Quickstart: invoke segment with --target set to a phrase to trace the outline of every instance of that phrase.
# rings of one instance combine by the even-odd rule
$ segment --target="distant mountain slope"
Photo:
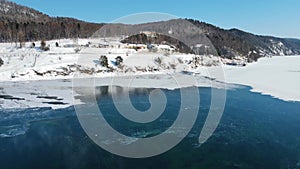
[[[71,18],[59,17],[51,17],[33,9],[19,5],[15,3],[4,0],[0,0],[0,42],[11,42],[28,41],[46,39],[46,40],[64,38],[85,38],[89,37],[102,27],[109,25],[111,30],[109,31],[111,35],[120,34],[121,27],[127,30],[121,35],[129,35],[133,32],[145,31],[149,28],[154,28],[157,30],[162,30],[166,28],[171,28],[173,33],[177,34],[177,39],[184,39],[186,45],[169,37],[160,35],[158,39],[149,39],[142,36],[131,37],[123,40],[124,43],[167,43],[176,47],[182,52],[192,52],[186,46],[194,47],[200,45],[203,49],[197,50],[201,54],[210,54],[217,55],[228,58],[232,58],[238,56],[246,57],[250,61],[256,60],[260,57],[278,55],[300,55],[300,40],[296,39],[288,39],[265,36],[259,36],[236,29],[225,30],[209,24],[195,20],[187,20],[192,25],[186,24],[186,20],[181,19],[159,22],[149,23],[136,25],[104,24],[90,23]],[[198,38],[193,30],[194,25],[202,31]],[[164,35],[169,35],[166,31]]]
[[[261,57],[265,56],[286,55],[300,55],[300,40],[296,39],[289,39],[279,38],[267,36],[260,36],[245,32],[237,29],[225,30],[209,24],[195,20],[188,20],[192,25],[188,24],[180,19],[174,20],[167,21],[142,24],[130,26],[131,25],[118,25],[118,27],[123,26],[125,30],[134,30],[135,32],[139,32],[136,30],[146,30],[149,28],[160,31],[163,28],[171,28],[174,35],[175,34],[179,34],[180,39],[184,39],[186,44],[194,47],[201,43],[205,44],[201,47],[205,46],[210,48],[210,50],[205,49],[199,50],[201,54],[210,54],[217,55],[228,58],[233,58],[236,56],[242,56],[248,58],[248,62],[254,61]],[[179,43],[166,37],[161,35],[152,40],[156,42],[156,44],[160,40],[161,44],[173,42],[173,45],[180,49],[181,52],[190,52],[190,50],[187,50],[185,46],[178,47]],[[139,36],[129,37],[122,42],[127,43],[142,43],[146,44],[150,42],[152,38],[146,38],[140,35]],[[190,31],[183,31],[186,30],[191,30],[194,26],[198,27],[202,35],[195,36],[194,32]],[[165,36],[169,32],[164,32]],[[201,39],[201,42],[198,40]]]
[[[43,22],[51,20],[51,19],[49,16],[42,13],[31,8],[30,8],[16,4],[16,3],[4,0],[0,0],[0,16],[1,20],[5,20],[13,22],[31,22],[29,21],[38,22]]]
[[[237,54],[244,56],[248,56],[251,59],[255,60],[260,57],[264,56],[285,55],[300,55],[300,40],[294,39],[289,39],[279,38],[267,36],[260,36],[249,33],[236,29],[225,30],[206,23],[201,22],[193,20],[188,20],[193,23],[199,27],[205,32],[207,36],[212,42],[219,52],[220,55],[226,57],[231,57]]]
[[[100,28],[103,24],[88,23],[86,22],[71,18],[59,17],[51,17],[35,10],[31,8],[25,7],[9,1],[4,0],[0,0],[0,42],[12,42],[27,41],[45,39],[71,38],[75,38],[79,37],[84,38],[90,37],[93,33]]]

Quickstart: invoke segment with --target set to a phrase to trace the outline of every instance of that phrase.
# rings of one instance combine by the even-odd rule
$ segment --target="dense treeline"
[[[4,0],[0,0],[0,42],[11,42],[28,41],[45,39],[50,40],[50,39],[67,38],[85,38],[90,36],[102,26],[102,24],[89,23],[81,21],[76,19],[70,18],[56,17],[52,17],[30,8],[16,4],[16,3]]]
[[[45,22],[33,22],[35,21],[27,22],[16,22],[6,21],[0,20],[0,42],[11,42],[28,41],[45,39],[49,40],[49,39],[72,38],[85,38],[89,37],[96,31],[101,28],[101,24],[96,24],[74,21],[71,19],[54,18],[53,20]]]

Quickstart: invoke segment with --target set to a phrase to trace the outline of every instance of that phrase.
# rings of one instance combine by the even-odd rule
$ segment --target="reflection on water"
[[[142,95],[149,94],[150,90],[151,91],[155,89],[143,88],[132,88],[128,87],[112,86],[99,86],[95,88],[95,90],[96,98],[100,98],[102,96],[106,96],[114,94],[117,95],[122,95],[128,93],[130,93],[136,95]]]
[[[128,87],[112,86],[98,86],[96,87],[75,87],[74,90],[80,96],[76,96],[80,99],[84,99],[86,97],[95,97],[95,95],[97,99],[104,96],[119,95],[123,95],[129,93],[136,95],[140,95],[149,94],[150,90],[151,91],[155,89],[145,88],[132,88]]]
[[[0,137],[0,161],[1,169],[11,169],[18,168],[27,169],[44,168],[59,169],[63,168],[68,169],[104,169],[109,168],[134,169],[143,168],[147,169],[154,168],[178,169],[187,168],[214,168],[269,169],[300,168],[300,102],[286,102],[256,93],[249,92],[250,88],[242,88],[228,91],[226,107],[222,120],[216,132],[205,144],[200,147],[196,146],[201,128],[207,115],[210,104],[210,88],[199,88],[201,99],[201,109],[195,126],[183,142],[167,153],[147,159],[128,159],[113,155],[101,149],[89,139],[82,129],[74,113],[74,107],[60,110],[53,110],[44,108],[38,109],[28,109],[9,111],[0,110],[0,133],[8,126],[17,126],[21,124],[27,126],[26,133],[17,135],[13,137]],[[179,108],[180,96],[179,90],[163,90],[168,100],[166,112],[157,120],[145,126],[129,122],[117,112],[112,102],[111,91],[119,94],[127,93],[128,89],[117,87],[101,87],[96,89],[97,93],[97,101],[105,117],[113,127],[130,136],[145,137],[158,134],[172,124],[177,115],[175,111]],[[133,105],[140,110],[147,110],[149,106],[149,93],[154,89],[130,89],[129,94]],[[80,100],[89,98],[81,96]]]

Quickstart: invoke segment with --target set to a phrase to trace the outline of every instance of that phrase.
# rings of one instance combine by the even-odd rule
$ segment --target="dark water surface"
[[[206,118],[209,109],[211,88],[199,88],[201,98],[199,115],[194,127],[188,136],[181,143],[171,150],[159,156],[143,159],[132,159],[120,157],[107,152],[99,147],[85,134],[78,121],[73,107],[59,110],[54,110],[47,108],[26,109],[18,110],[0,110],[0,169],[114,169],[156,169],[160,168],[167,169],[240,169],[277,169],[300,168],[300,102],[286,102],[256,93],[252,93],[248,87],[242,87],[237,89],[228,90],[225,111],[221,121],[216,131],[208,141],[199,147],[198,138]],[[113,104],[110,96],[105,94],[105,89],[100,89],[103,95],[98,97],[99,106],[104,116],[111,126],[125,135],[140,137],[147,137],[159,134],[171,126],[176,117],[180,104],[180,94],[179,90],[170,91],[164,90],[168,100],[167,109],[159,119],[146,125],[136,124],[127,120],[119,114]],[[138,110],[147,110],[150,105],[148,99],[149,89],[136,89],[131,92],[131,101]]]

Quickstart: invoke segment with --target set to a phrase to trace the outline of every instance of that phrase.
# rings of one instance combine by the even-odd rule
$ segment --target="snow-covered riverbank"
[[[258,62],[250,64],[245,67],[235,67],[225,66],[226,82],[229,83],[233,83],[251,86],[253,88],[252,91],[261,93],[265,94],[288,101],[300,101],[300,56],[276,56],[278,57],[266,58],[261,58]]]
[[[258,62],[249,64],[243,67],[239,66],[232,66],[224,65],[224,60],[211,56],[197,56],[189,54],[184,54],[176,53],[170,46],[162,45],[156,46],[157,52],[149,52],[147,46],[139,45],[141,49],[137,50],[129,44],[121,44],[115,39],[109,41],[111,42],[85,39],[75,43],[70,40],[49,41],[50,51],[45,52],[40,50],[38,46],[34,48],[30,48],[31,43],[27,43],[25,48],[18,49],[12,44],[0,44],[0,49],[1,57],[4,62],[0,69],[0,107],[5,108],[38,107],[44,107],[61,108],[69,106],[73,104],[73,98],[72,79],[74,76],[87,79],[96,78],[96,86],[114,85],[121,86],[129,85],[114,79],[122,79],[126,81],[131,80],[130,87],[175,89],[176,88],[193,86],[204,87],[215,87],[222,88],[226,87],[224,83],[228,84],[227,88],[235,87],[233,84],[247,85],[253,87],[253,91],[268,94],[274,97],[290,101],[300,101],[300,56],[281,56],[269,58],[261,58]],[[108,68],[101,66],[99,59],[101,55],[106,55],[108,62]],[[123,60],[122,65],[116,65],[115,60],[119,55]],[[185,80],[188,77],[192,77],[194,81]],[[58,48],[54,43],[59,42]],[[178,81],[181,82],[179,86]]]

